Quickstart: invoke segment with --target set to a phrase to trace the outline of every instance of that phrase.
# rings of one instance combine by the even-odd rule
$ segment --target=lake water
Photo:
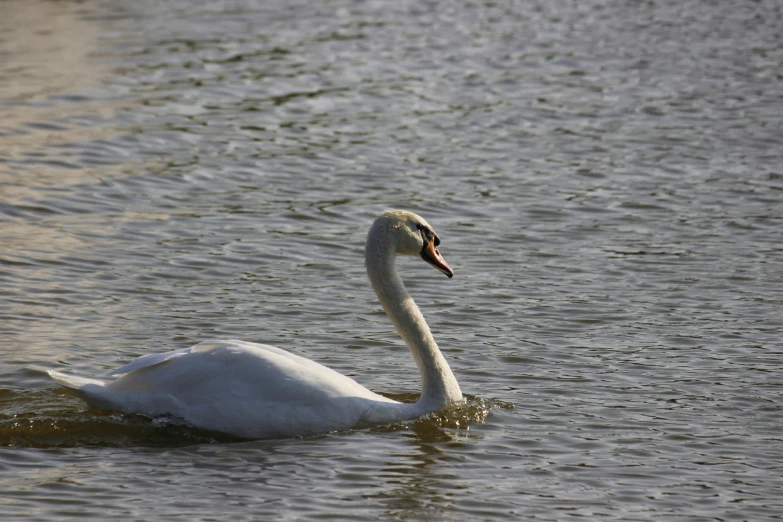
[[[118,1],[53,2],[10,0],[0,4],[0,511],[7,520],[495,520],[762,521],[783,519],[783,6],[775,0],[725,2],[657,0],[488,2]],[[418,212],[435,227],[455,276],[451,281],[417,260],[401,260],[401,271],[469,400],[460,408],[410,423],[295,440],[239,441],[166,421],[92,411],[45,376],[48,369],[98,375],[144,354],[182,348],[213,337],[270,343],[328,365],[389,396],[412,401],[420,389],[416,367],[366,283],[362,256],[365,233],[377,212],[396,207]]]

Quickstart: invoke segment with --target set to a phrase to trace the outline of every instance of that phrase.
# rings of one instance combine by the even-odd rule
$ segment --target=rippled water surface
[[[10,0],[0,4],[0,429],[0,511],[11,520],[538,520],[780,520],[783,516],[783,378],[783,9],[777,1],[394,2],[122,1],[53,2]],[[415,259],[401,261],[402,273],[469,399],[465,406],[410,423],[295,440],[239,441],[163,420],[93,411],[48,380],[45,369],[97,375],[145,354],[180,348],[214,337],[271,343],[322,362],[391,397],[414,401],[420,384],[415,366],[375,299],[363,273],[363,240],[374,215],[391,206],[418,211],[435,227],[456,276],[451,281]]]

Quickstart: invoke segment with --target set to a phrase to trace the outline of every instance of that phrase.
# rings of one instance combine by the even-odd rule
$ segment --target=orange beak
[[[438,249],[435,245],[435,236],[433,238],[426,242],[421,252],[421,257],[430,264],[446,275],[450,278],[453,277],[454,273],[440,253]]]

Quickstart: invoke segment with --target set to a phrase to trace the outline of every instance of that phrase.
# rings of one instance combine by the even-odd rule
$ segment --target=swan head
[[[438,249],[440,239],[431,226],[420,216],[412,212],[401,210],[386,210],[375,221],[368,237],[368,247],[373,239],[391,241],[392,245],[396,254],[420,257],[450,278],[454,275],[453,271],[442,257]]]

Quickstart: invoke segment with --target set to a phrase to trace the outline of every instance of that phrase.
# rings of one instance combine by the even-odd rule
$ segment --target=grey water
[[[8,520],[473,520],[770,521],[783,519],[783,4],[773,0],[725,2],[656,0],[510,1],[102,1],[62,2],[8,0],[0,4],[0,516]],[[363,268],[363,241],[374,216],[385,208],[405,208],[423,215],[442,237],[441,252],[457,274],[450,280],[417,260],[401,260],[401,272],[468,398],[465,406],[410,423],[292,440],[240,441],[163,420],[94,411],[47,379],[46,368],[95,376],[145,354],[181,348],[215,337],[270,343],[328,365],[387,396],[413,401],[420,390],[416,367],[370,290]]]

